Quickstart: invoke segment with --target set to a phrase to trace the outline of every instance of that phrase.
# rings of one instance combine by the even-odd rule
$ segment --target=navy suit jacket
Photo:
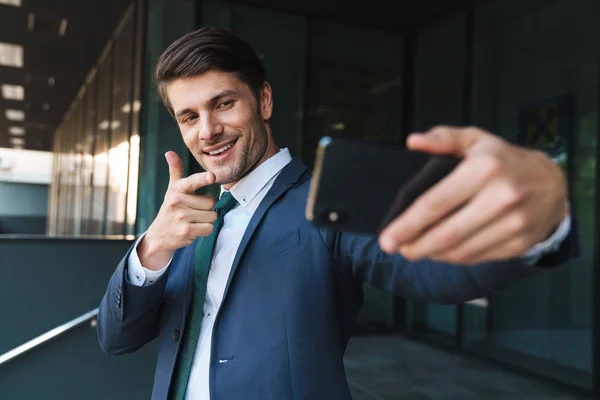
[[[293,159],[283,170],[251,219],[235,257],[222,304],[214,325],[210,365],[210,391],[212,399],[282,400],[287,399],[351,399],[344,371],[343,356],[363,298],[362,286],[365,282],[398,296],[439,303],[456,303],[486,296],[507,284],[542,269],[524,265],[517,260],[486,264],[469,268],[429,261],[410,262],[398,255],[389,257],[381,251],[375,236],[352,234],[320,229],[305,220],[304,213],[310,182],[310,171],[297,159]],[[181,347],[180,333],[184,331],[192,295],[194,259],[194,244],[176,251],[168,272],[150,286],[136,287],[127,281],[128,253],[120,263],[111,279],[100,307],[97,326],[100,344],[105,351],[114,354],[133,352],[156,338],[160,341],[152,399],[167,399],[175,364]],[[562,261],[560,256],[549,263],[554,265]]]

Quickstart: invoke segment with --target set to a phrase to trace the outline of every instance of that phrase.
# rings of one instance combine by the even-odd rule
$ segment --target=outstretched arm
[[[487,296],[513,282],[535,274],[549,267],[555,267],[573,256],[576,239],[574,234],[569,235],[552,255],[541,260],[539,265],[531,265],[518,258],[504,261],[490,262],[469,267],[455,264],[438,262],[428,259],[413,261],[407,259],[401,255],[388,255],[381,251],[376,236],[343,233],[327,230],[321,230],[321,236],[329,249],[338,271],[350,280],[369,283],[376,287],[398,296],[429,302],[446,304],[462,302]]]

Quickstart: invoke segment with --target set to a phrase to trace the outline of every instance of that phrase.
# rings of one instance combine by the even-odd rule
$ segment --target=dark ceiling
[[[25,129],[25,148],[35,150],[50,150],[53,133],[97,59],[129,4],[127,0],[22,0],[21,8],[0,4],[0,42],[18,44],[24,46],[24,68],[0,67],[0,83],[25,86],[25,101],[11,101],[0,98],[0,147],[11,147],[9,127],[19,126]],[[332,0],[229,0],[229,2],[278,11],[316,17],[321,17],[336,21],[393,30],[410,30],[467,6],[475,0],[422,0],[416,1],[392,0],[347,0],[343,2]],[[24,122],[9,121],[4,114],[6,109],[22,110],[27,114]],[[67,19],[67,28],[63,38],[58,33],[61,18]],[[35,27],[32,31],[27,28],[32,12],[35,16]],[[53,87],[49,83],[52,77],[54,82]]]
[[[456,11],[464,9],[470,5],[483,0],[344,0],[289,0],[285,1],[279,0],[229,0],[230,3],[242,4],[255,7],[260,7],[283,12],[323,18],[341,22],[392,30],[407,31],[414,29]]]
[[[20,45],[24,47],[24,68],[0,67],[0,83],[25,86],[25,101],[15,101],[5,100],[0,94],[0,147],[11,147],[8,130],[12,126],[25,127],[25,148],[35,150],[50,150],[53,133],[82,84],[88,72],[90,71],[126,9],[128,2],[123,0],[51,0],[22,0],[21,7],[8,6],[0,4],[0,42]],[[5,115],[5,109],[13,109],[25,111],[26,117],[24,122],[8,121]],[[61,37],[58,32],[62,18],[67,20],[65,34]],[[30,21],[30,13],[35,14],[34,21]],[[49,85],[50,79],[54,77],[54,86]],[[34,22],[32,32],[27,28]]]

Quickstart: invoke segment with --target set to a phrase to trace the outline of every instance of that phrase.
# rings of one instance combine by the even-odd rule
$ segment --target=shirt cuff
[[[128,259],[128,268],[127,270],[129,282],[135,286],[147,286],[152,284],[163,275],[171,264],[172,258],[169,261],[161,270],[155,271],[143,267],[139,258],[137,251],[137,247],[146,234],[146,232],[139,237],[134,245],[134,249],[132,250]]]
[[[544,241],[535,245],[521,256],[521,260],[527,264],[532,265],[536,264],[545,254],[557,251],[561,244],[567,237],[571,229],[571,216],[569,213],[558,227],[554,234]]]

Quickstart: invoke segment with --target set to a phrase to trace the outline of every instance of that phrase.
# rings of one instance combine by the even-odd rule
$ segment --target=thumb
[[[447,126],[437,126],[424,133],[412,134],[407,138],[407,146],[410,150],[427,152],[433,154],[455,155],[460,157],[464,157],[470,148],[477,142],[486,136],[491,136],[490,134],[478,128],[462,128]]]
[[[173,185],[177,181],[183,178],[183,165],[181,160],[177,154],[172,151],[168,151],[165,155],[168,164],[170,180],[169,181],[169,186]]]

